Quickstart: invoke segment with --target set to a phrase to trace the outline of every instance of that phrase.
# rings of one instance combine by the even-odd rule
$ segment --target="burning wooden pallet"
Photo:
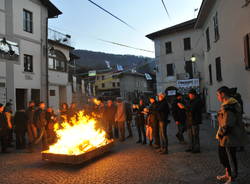
[[[111,142],[103,146],[90,151],[79,155],[73,155],[57,154],[51,153],[46,151],[42,152],[42,160],[52,162],[58,163],[73,164],[80,164],[85,162],[102,155],[107,152],[109,152],[114,145],[114,141]]]

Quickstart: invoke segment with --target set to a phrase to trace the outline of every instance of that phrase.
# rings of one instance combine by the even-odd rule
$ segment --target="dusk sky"
[[[49,21],[49,27],[66,34],[70,34],[72,37],[72,43],[75,49],[80,49],[105,52],[109,53],[139,55],[154,57],[154,53],[140,51],[107,43],[99,40],[99,39],[106,40],[123,44],[138,48],[154,51],[154,46],[153,42],[145,37],[145,35],[194,18],[198,12],[194,12],[194,9],[199,8],[202,0],[164,0],[170,16],[169,18],[162,4],[161,0],[92,0],[136,29],[134,30],[122,23],[92,4],[87,0],[50,0],[64,13],[57,18],[56,18]]]

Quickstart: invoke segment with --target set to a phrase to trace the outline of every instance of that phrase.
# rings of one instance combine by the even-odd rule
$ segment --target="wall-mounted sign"
[[[171,96],[175,96],[176,94],[176,90],[168,90],[167,92],[168,94],[166,95]]]
[[[25,76],[25,80],[33,80],[33,79],[32,75],[30,75],[26,74]]]
[[[91,70],[93,71],[89,71],[88,74],[89,77],[94,76],[96,76],[96,70]]]
[[[0,87],[0,103],[4,105],[6,104],[6,97],[7,99],[6,94],[6,88],[4,87]]]

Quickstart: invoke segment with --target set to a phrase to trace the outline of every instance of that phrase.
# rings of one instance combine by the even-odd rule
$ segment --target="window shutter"
[[[215,61],[216,63],[216,78],[218,82],[222,81],[221,65],[221,59],[219,56],[218,59],[217,57]]]
[[[247,34],[244,38],[244,56],[245,68],[246,70],[250,70],[250,34]]]
[[[213,65],[209,64],[209,76],[210,82],[209,80],[211,86],[213,84],[212,73],[212,66]]]

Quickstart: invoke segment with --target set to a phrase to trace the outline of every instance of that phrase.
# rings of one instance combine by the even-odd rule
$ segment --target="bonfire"
[[[77,116],[77,118],[72,118],[69,123],[66,121],[62,123],[56,123],[54,127],[57,137],[57,142],[50,146],[48,150],[43,152],[44,153],[58,154],[67,155],[80,155],[91,151],[100,147],[102,147],[114,141],[106,138],[106,131],[97,128],[97,121],[93,116],[89,116],[84,113],[84,111],[80,111]]]

